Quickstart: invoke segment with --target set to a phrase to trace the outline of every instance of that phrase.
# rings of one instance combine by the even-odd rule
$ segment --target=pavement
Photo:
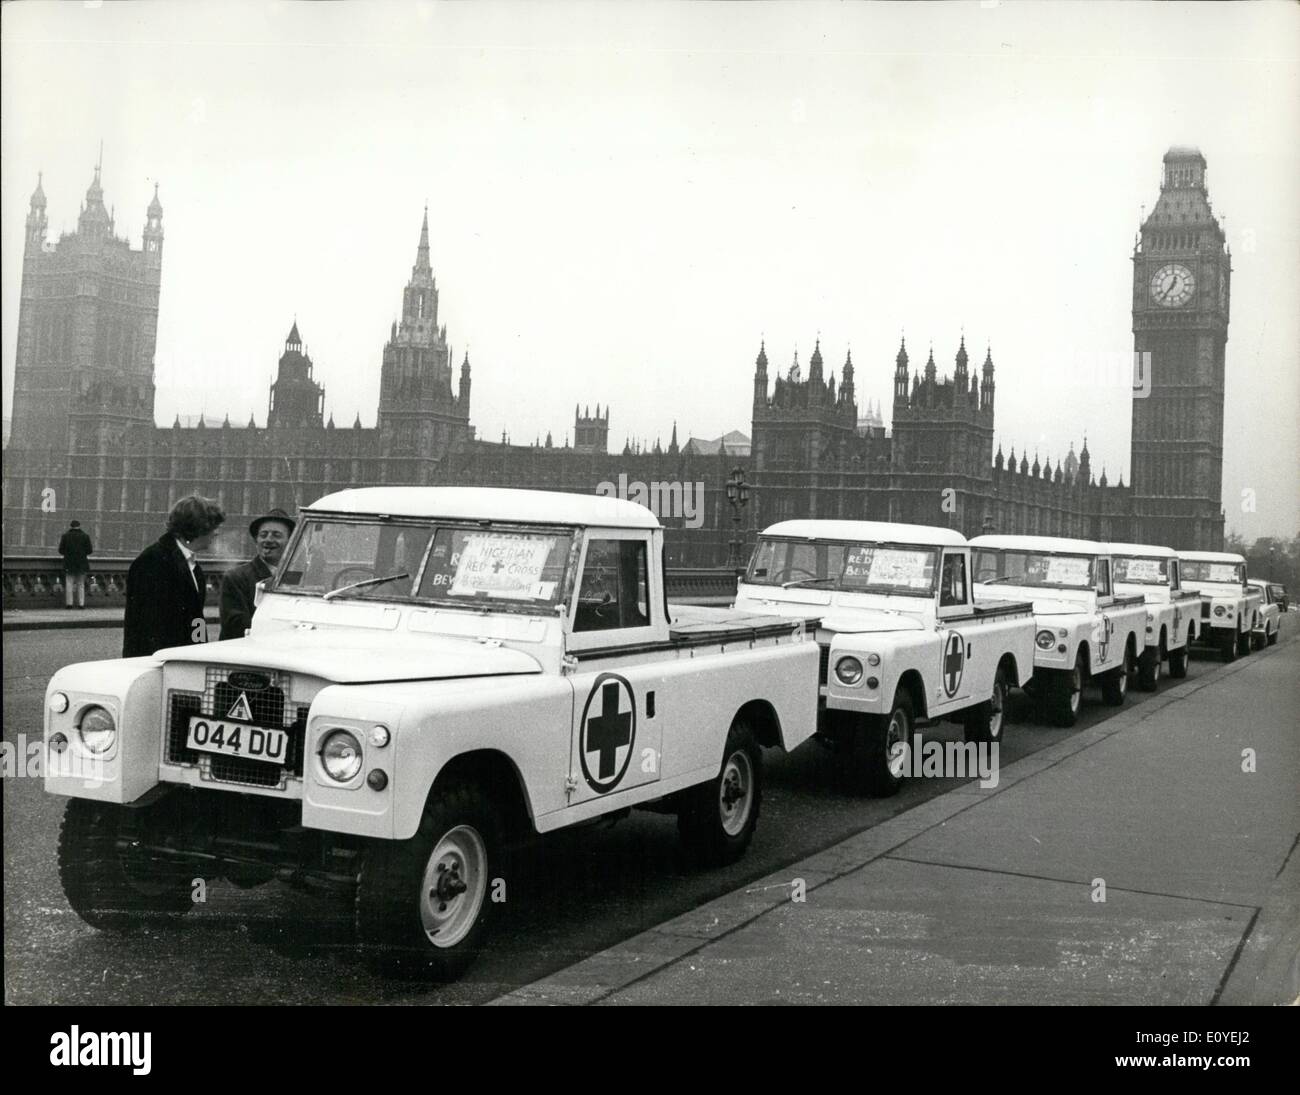
[[[123,627],[125,607],[89,607],[81,609],[68,609],[61,606],[44,608],[5,609],[0,627],[2,631]],[[209,605],[205,610],[205,619],[210,623],[220,623],[219,607]]]
[[[995,789],[968,783],[492,1002],[500,1004],[1293,1004],[1300,1000],[1300,742],[1300,645],[1290,631],[1279,645],[1179,684],[1165,678],[1156,697],[1003,768]]]

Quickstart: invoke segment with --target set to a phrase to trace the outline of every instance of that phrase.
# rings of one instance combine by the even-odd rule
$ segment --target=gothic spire
[[[427,201],[424,210],[421,230],[417,252],[417,258],[414,270],[418,272],[431,272],[429,252],[428,211]]]

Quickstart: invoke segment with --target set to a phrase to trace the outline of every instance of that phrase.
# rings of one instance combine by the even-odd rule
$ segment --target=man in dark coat
[[[205,578],[195,556],[208,548],[225,515],[216,501],[189,495],[174,506],[168,518],[168,530],[158,541],[145,548],[133,562],[128,572],[123,657],[149,655],[162,648],[206,642],[206,625],[204,621]]]
[[[251,522],[250,534],[257,547],[257,553],[251,561],[230,569],[223,578],[220,596],[221,640],[243,637],[249,629],[255,607],[255,592],[257,583],[270,577],[279,563],[296,523],[286,512],[277,508]]]
[[[86,580],[89,572],[88,558],[93,552],[93,545],[88,535],[81,529],[79,520],[71,520],[69,529],[62,534],[58,547],[59,554],[63,557],[64,573],[65,609],[71,609],[75,607],[84,609]]]

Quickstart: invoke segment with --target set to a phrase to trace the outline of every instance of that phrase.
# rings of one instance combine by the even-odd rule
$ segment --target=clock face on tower
[[[1182,264],[1172,263],[1160,267],[1151,278],[1150,289],[1152,300],[1163,306],[1176,307],[1185,304],[1192,299],[1195,289],[1195,280],[1191,270]]]

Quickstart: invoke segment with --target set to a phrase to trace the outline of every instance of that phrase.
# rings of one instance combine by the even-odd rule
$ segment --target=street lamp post
[[[741,556],[742,540],[740,527],[743,507],[748,504],[749,488],[745,480],[745,473],[742,467],[737,466],[733,469],[725,487],[727,500],[732,509],[733,534],[729,545],[728,566],[737,570],[741,565]]]

